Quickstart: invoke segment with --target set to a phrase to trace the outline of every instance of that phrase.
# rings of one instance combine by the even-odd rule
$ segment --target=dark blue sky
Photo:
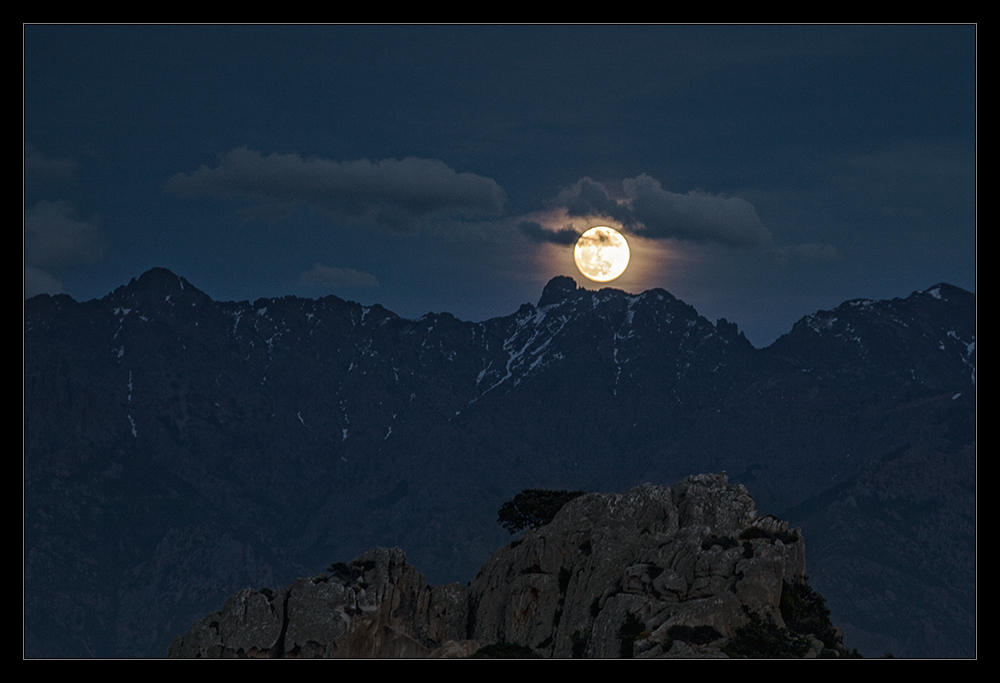
[[[28,26],[24,27],[25,294],[64,291],[80,301],[101,296],[153,266],[167,266],[218,300],[331,295],[384,306],[408,318],[445,310],[472,321],[512,313],[522,302],[536,302],[547,279],[563,273],[596,290],[576,270],[560,232],[607,224],[622,228],[633,248],[633,265],[610,286],[634,292],[661,286],[708,316],[736,321],[758,347],[771,342],[802,316],[856,297],[899,297],[943,281],[975,290],[976,31],[974,26],[677,26],[483,27]]]

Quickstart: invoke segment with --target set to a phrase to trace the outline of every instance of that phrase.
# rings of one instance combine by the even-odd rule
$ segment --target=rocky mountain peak
[[[959,287],[946,283],[941,282],[921,292],[916,292],[910,296],[919,295],[928,295],[936,299],[944,301],[951,301],[955,299],[968,299],[971,293]]]
[[[794,324],[792,331],[780,338],[767,349],[803,364],[806,371],[827,375],[838,374],[879,381],[893,376],[906,383],[944,391],[961,387],[955,384],[955,378],[965,375],[974,385],[975,347],[975,298],[973,294],[955,286],[942,283],[904,298],[885,300],[859,299],[850,300],[831,310],[822,310],[804,317]]]
[[[191,291],[199,291],[184,278],[175,274],[167,268],[155,267],[143,273],[138,279],[133,278],[127,287],[134,288],[151,293],[164,294],[175,294],[186,290]]]
[[[571,277],[565,276],[556,276],[549,281],[544,288],[538,303],[538,308],[561,302],[576,293],[577,287],[576,283]]]
[[[107,302],[127,306],[139,306],[147,310],[157,310],[166,304],[175,306],[181,303],[192,305],[214,303],[210,297],[182,277],[165,268],[155,267],[142,274],[138,279],[134,278],[126,285],[119,287],[105,298]]]

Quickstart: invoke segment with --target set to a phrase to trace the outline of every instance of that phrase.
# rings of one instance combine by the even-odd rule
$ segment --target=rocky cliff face
[[[570,501],[549,523],[498,549],[469,585],[430,586],[398,549],[379,548],[276,591],[247,589],[231,596],[221,610],[197,622],[187,634],[177,637],[169,651],[170,657],[413,657],[468,656],[487,644],[520,645],[520,654],[559,658],[674,657],[725,656],[756,617],[776,631],[784,627],[782,594],[805,582],[805,554],[802,536],[773,517],[758,517],[756,505],[743,486],[730,484],[725,474],[693,476],[670,488],[646,484],[622,494],[588,494]],[[803,639],[800,656],[846,654],[839,642],[824,644],[815,636]]]

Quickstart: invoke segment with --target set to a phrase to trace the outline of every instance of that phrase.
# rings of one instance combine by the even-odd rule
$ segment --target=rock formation
[[[465,637],[467,614],[467,590],[459,584],[430,587],[416,569],[408,564],[401,549],[378,548],[364,553],[349,564],[332,564],[329,574],[300,579],[278,591],[247,589],[229,597],[223,609],[196,623],[189,633],[176,639],[168,655],[174,657],[302,657],[306,658],[427,657],[441,644]]]
[[[725,474],[691,476],[671,488],[646,484],[622,494],[587,494],[572,500],[548,524],[532,530],[497,551],[469,585],[429,586],[400,549],[378,548],[275,591],[246,589],[230,597],[221,611],[197,622],[187,634],[176,638],[168,654],[172,657],[416,657],[467,656],[492,643],[519,647],[516,652],[544,657],[722,657],[742,651],[734,648],[749,628],[762,626],[800,644],[799,656],[840,656],[847,654],[828,621],[813,634],[785,632],[790,594],[805,586],[805,555],[802,535],[774,517],[758,517],[755,503],[743,486],[730,484]]]

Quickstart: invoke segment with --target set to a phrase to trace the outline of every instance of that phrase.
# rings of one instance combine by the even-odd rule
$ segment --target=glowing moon
[[[590,229],[583,233],[577,242],[574,251],[574,260],[581,273],[589,279],[599,282],[608,282],[620,276],[628,266],[630,251],[624,236],[615,229],[604,226],[597,226]]]

